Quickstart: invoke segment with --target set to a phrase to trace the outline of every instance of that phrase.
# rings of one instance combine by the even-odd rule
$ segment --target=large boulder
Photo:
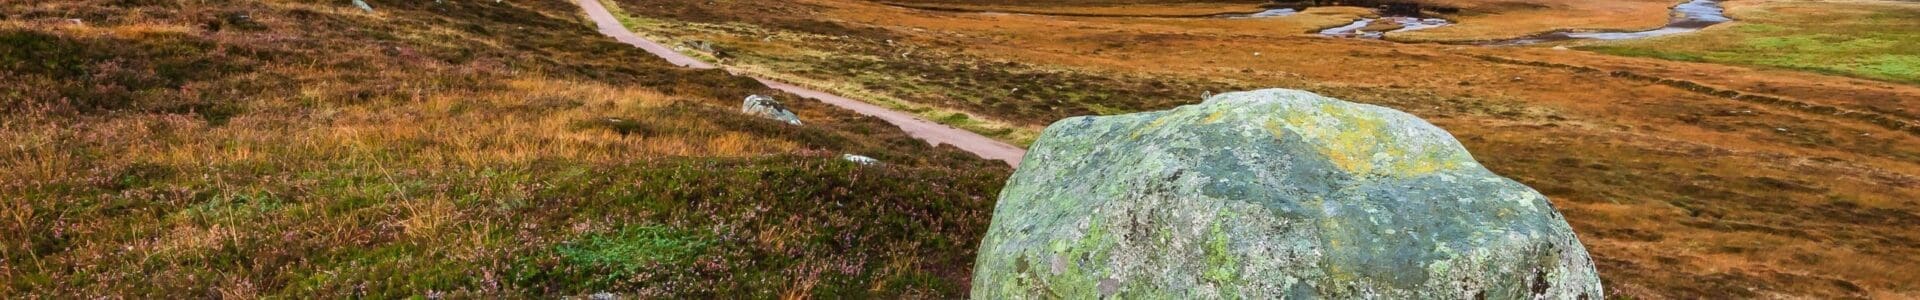
[[[788,108],[778,101],[771,97],[760,95],[752,95],[743,100],[742,112],[748,114],[776,120],[788,123],[794,125],[802,125],[801,121],[795,113],[791,112]]]
[[[1221,94],[1202,103],[1164,111],[1114,116],[1068,118],[1047,127],[1003,190],[978,255],[972,290],[975,298],[1184,298],[1602,299],[1602,289],[1589,256],[1560,214],[1537,191],[1486,170],[1448,133],[1412,115],[1382,107],[1347,102],[1301,91],[1279,89]]]

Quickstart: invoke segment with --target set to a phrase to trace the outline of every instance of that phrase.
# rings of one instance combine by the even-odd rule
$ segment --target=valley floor
[[[1621,43],[1495,47],[1327,38],[1307,33],[1374,13],[1358,8],[1316,7],[1285,18],[1258,19],[1077,17],[925,10],[853,0],[809,0],[779,3],[615,0],[636,31],[736,69],[865,99],[1016,143],[1028,143],[1038,129],[1061,117],[1156,110],[1197,102],[1207,93],[1273,87],[1304,89],[1347,100],[1382,105],[1414,113],[1454,133],[1487,167],[1545,192],[1564,213],[1594,255],[1611,294],[1639,298],[1792,297],[1920,298],[1920,274],[1909,271],[1920,263],[1920,128],[1920,88],[1902,79],[1862,73],[1811,74],[1796,66],[1722,59],[1666,60],[1633,54],[1715,50],[1711,44],[1689,44],[1684,36]],[[1618,10],[1652,16],[1570,25],[1582,28],[1642,28],[1662,25],[1666,3]],[[1554,25],[1508,32],[1472,31],[1473,36],[1514,36],[1558,28]],[[1798,2],[1771,1],[1756,5],[1806,6]],[[1905,60],[1912,54],[1886,53]]]

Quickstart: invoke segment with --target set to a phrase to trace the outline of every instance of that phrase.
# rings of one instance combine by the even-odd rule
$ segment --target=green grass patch
[[[1617,55],[1627,56],[1650,57],[1670,60],[1699,62],[1707,60],[1703,56],[1697,53],[1691,53],[1676,51],[1666,51],[1655,49],[1626,47],[1610,46],[1595,46],[1583,48],[1583,50],[1587,50]]]
[[[586,267],[610,270],[609,277],[618,277],[640,272],[649,267],[685,263],[698,256],[717,242],[712,237],[699,233],[658,226],[634,226],[616,232],[590,235],[573,242],[556,247],[555,251],[569,263]]]
[[[1905,83],[1920,83],[1920,21],[1920,5],[1893,3],[1836,3],[1824,4],[1782,3],[1734,12],[1741,21],[1696,33],[1664,38],[1613,43],[1581,47],[1581,49],[1617,55],[1779,68]]]

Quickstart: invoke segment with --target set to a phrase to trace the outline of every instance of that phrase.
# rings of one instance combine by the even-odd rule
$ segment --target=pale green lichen
[[[1241,260],[1236,257],[1229,244],[1233,239],[1225,233],[1223,221],[1227,218],[1217,219],[1209,231],[1207,240],[1205,278],[1210,282],[1221,288],[1221,293],[1229,298],[1237,298],[1237,287],[1242,279],[1240,276]]]

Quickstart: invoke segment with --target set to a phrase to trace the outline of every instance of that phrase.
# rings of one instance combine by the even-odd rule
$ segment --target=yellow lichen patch
[[[1468,158],[1462,157],[1450,157],[1448,152],[1428,150],[1420,153],[1416,156],[1411,156],[1400,159],[1394,160],[1391,169],[1395,171],[1396,175],[1405,176],[1417,176],[1442,171],[1454,170],[1460,168],[1461,162]]]
[[[1279,140],[1284,140],[1287,131],[1284,125],[1278,121],[1270,119],[1265,122],[1262,125],[1265,130]]]
[[[1371,159],[1388,139],[1380,129],[1383,124],[1371,118],[1358,117],[1356,113],[1346,108],[1327,103],[1321,103],[1303,119],[1329,120],[1339,124],[1338,128],[1322,128],[1315,122],[1295,122],[1305,125],[1299,133],[1311,140],[1319,141],[1315,143],[1317,150],[1339,168],[1353,174],[1371,174],[1378,168]]]
[[[1293,110],[1282,113],[1279,121],[1270,120],[1263,125],[1269,132],[1277,137],[1283,136],[1286,129],[1290,128],[1303,137],[1314,142],[1317,150],[1336,166],[1350,173],[1364,175],[1382,175],[1400,177],[1415,176],[1459,168],[1459,162],[1440,149],[1408,148],[1391,133],[1386,130],[1388,126],[1381,118],[1369,116],[1370,112],[1356,111],[1352,108],[1329,102],[1316,105],[1311,110]],[[1335,124],[1325,128],[1326,124]]]
[[[1227,110],[1219,110],[1205,117],[1201,123],[1204,124],[1208,124],[1217,123],[1221,119],[1222,119],[1227,112]]]
[[[1130,138],[1137,139],[1143,133],[1158,128],[1162,126],[1171,120],[1171,115],[1163,115],[1147,125],[1138,129],[1134,130],[1130,136]]]

